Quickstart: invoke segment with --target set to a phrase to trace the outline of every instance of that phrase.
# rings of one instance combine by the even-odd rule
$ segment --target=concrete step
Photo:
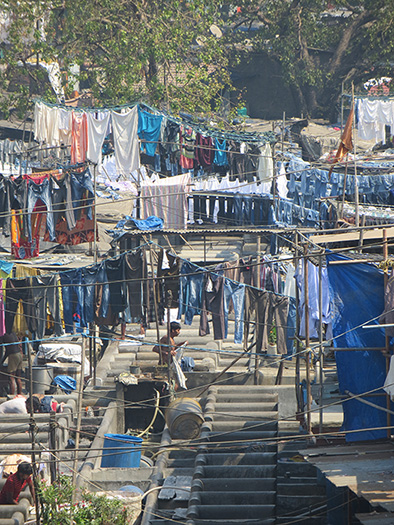
[[[215,402],[215,413],[226,412],[234,412],[238,414],[242,411],[242,414],[249,414],[255,412],[266,412],[277,413],[277,403],[267,402],[247,401],[243,403],[221,403]]]
[[[272,439],[276,441],[277,434],[273,431],[250,431],[245,428],[245,431],[236,429],[232,432],[221,433],[217,432],[214,424],[213,427],[213,432],[210,433],[209,438],[209,442],[222,442],[231,441],[233,445],[237,444],[241,444],[246,445],[249,441],[257,444],[261,441],[267,439]]]
[[[276,473],[276,465],[205,465],[199,467],[199,474],[201,471],[201,477],[206,478],[254,478],[258,477],[267,478],[273,478]]]
[[[275,490],[276,478],[267,478],[251,478],[247,477],[240,480],[240,478],[228,478],[202,478],[198,480],[202,484],[204,491],[214,491],[218,493],[222,491],[236,491],[240,492],[257,491],[261,492],[266,491],[271,491]],[[220,498],[220,493],[217,497]]]
[[[222,520],[222,522],[229,523],[229,520],[261,519],[267,517],[273,517],[275,514],[275,505],[221,505],[218,504],[214,505],[203,505],[189,506],[188,515],[197,518],[206,520]]]
[[[234,421],[245,422],[249,420],[270,421],[277,421],[278,417],[278,411],[271,411],[249,410],[249,409],[254,407],[248,407],[248,410],[239,410],[234,412],[231,411],[230,407],[225,411],[221,411],[219,410],[212,413],[205,414],[208,416],[212,416],[215,421],[221,421],[225,420],[230,421]]]
[[[276,465],[276,454],[268,452],[259,452],[255,453],[251,452],[245,453],[218,453],[210,452],[212,453],[197,456],[196,461],[196,465],[222,465],[226,466],[239,465]]]
[[[277,426],[277,421],[258,421],[252,420],[244,421],[239,419],[236,424],[232,421],[225,420],[221,421],[217,421],[215,417],[215,420],[213,426],[214,431],[229,431],[237,429],[244,431],[248,430],[257,431],[268,432],[266,431],[276,432]]]
[[[307,483],[301,484],[288,482],[290,483],[277,482],[277,489],[278,495],[283,496],[287,496],[300,495],[302,496],[307,495],[311,495],[326,496],[326,489],[323,485],[318,485],[315,483]]]
[[[230,404],[235,402],[240,404],[251,403],[268,403],[277,404],[278,400],[278,395],[275,393],[254,393],[253,391],[249,393],[244,393],[237,395],[233,393],[231,394],[223,394],[220,392],[216,394],[216,403],[224,404],[226,403]]]
[[[273,505],[275,502],[275,491],[267,492],[269,491],[260,492],[256,491],[246,492],[240,492],[236,491],[226,492],[222,491],[218,492],[207,492],[205,491],[200,493],[200,505],[218,505],[223,506],[234,505],[238,505],[242,506],[247,505],[258,505],[262,503]]]

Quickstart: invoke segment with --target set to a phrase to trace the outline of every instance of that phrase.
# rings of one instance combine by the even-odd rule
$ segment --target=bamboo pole
[[[390,338],[387,334],[386,328],[385,333],[385,339],[386,361],[386,376],[388,372],[390,364]],[[384,262],[386,263],[388,259],[388,250],[387,231],[385,228],[383,231],[383,254]],[[387,411],[387,437],[391,439],[391,414]],[[384,290],[386,291],[388,280],[388,270],[385,265],[384,274]],[[391,407],[390,395],[386,395],[386,408],[389,410]]]

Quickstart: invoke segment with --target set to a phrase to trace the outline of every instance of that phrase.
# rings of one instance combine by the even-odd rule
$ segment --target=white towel
[[[112,124],[113,130],[116,165],[117,172],[119,176],[124,175],[128,178],[132,172],[140,167],[140,161],[137,132],[138,130],[138,108],[136,106],[128,112],[123,114],[112,112]]]
[[[87,113],[88,140],[87,157],[88,160],[95,164],[101,163],[102,149],[103,143],[107,132],[110,115],[108,112],[103,119],[96,119],[92,113]]]

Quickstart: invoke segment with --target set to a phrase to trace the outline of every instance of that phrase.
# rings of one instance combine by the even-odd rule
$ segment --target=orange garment
[[[71,164],[83,163],[86,159],[86,155],[88,143],[87,124],[87,117],[85,113],[72,112],[71,139]]]

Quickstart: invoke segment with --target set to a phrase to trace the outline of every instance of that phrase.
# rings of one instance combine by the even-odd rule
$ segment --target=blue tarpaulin
[[[372,265],[364,263],[331,265],[332,262],[349,259],[341,255],[327,254],[329,283],[333,304],[333,324],[334,348],[385,348],[385,330],[376,328],[369,330],[360,327],[365,324],[379,324],[379,317],[384,309],[384,273]],[[363,350],[359,351],[336,351],[336,359],[340,393],[344,394],[347,390],[354,394],[360,394],[383,386],[386,375],[386,360],[380,351]],[[344,420],[342,430],[376,429],[387,426],[387,416],[385,412],[367,405],[357,400],[343,402]],[[347,442],[381,439],[387,437],[387,429],[369,430],[346,434]],[[386,397],[370,395],[362,398],[386,409]],[[376,392],[383,393],[383,389]]]

